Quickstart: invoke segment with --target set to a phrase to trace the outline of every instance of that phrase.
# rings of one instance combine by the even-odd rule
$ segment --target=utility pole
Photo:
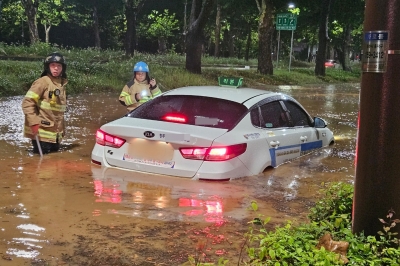
[[[377,231],[383,231],[383,224],[377,219],[381,218],[387,221],[388,210],[393,209],[396,213],[393,218],[400,218],[400,173],[399,169],[400,161],[400,80],[399,70],[400,62],[400,0],[366,0],[364,24],[362,65],[363,69],[360,96],[358,131],[356,154],[356,167],[355,188],[353,206],[353,233],[359,233],[363,232],[367,235],[377,235]],[[396,225],[390,232],[400,232],[400,225]]]

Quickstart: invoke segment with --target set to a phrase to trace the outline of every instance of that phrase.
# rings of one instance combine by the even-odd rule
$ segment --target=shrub
[[[266,226],[270,219],[255,218],[246,235],[247,245],[248,265],[287,265],[343,265],[344,263],[337,254],[322,248],[317,250],[316,246],[320,237],[327,232],[331,233],[334,239],[349,242],[349,247],[347,251],[348,265],[366,266],[371,265],[381,266],[392,265],[400,265],[400,255],[399,240],[395,237],[395,233],[390,233],[390,229],[394,227],[400,220],[394,218],[394,211],[390,210],[386,220],[380,219],[384,230],[379,232],[379,239],[375,236],[365,236],[361,234],[351,234],[351,220],[353,192],[353,185],[341,182],[330,184],[323,192],[324,196],[310,210],[310,223],[293,226],[289,220],[286,225],[276,227],[274,231],[267,231]],[[253,202],[251,206],[253,211],[258,212],[257,202]]]

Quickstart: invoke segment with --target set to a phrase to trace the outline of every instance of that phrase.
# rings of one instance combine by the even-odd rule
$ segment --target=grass
[[[7,45],[0,43],[0,66],[0,97],[19,95],[25,94],[34,80],[38,78],[43,70],[43,58],[48,54],[55,51],[61,52],[65,56],[67,63],[67,73],[69,81],[67,88],[70,95],[85,92],[93,92],[110,91],[119,92],[127,81],[132,78],[132,68],[137,61],[144,61],[149,65],[151,76],[155,78],[163,91],[185,86],[196,85],[217,85],[218,76],[242,77],[244,81],[243,86],[268,85],[296,85],[342,83],[355,83],[360,82],[361,72],[357,66],[353,66],[354,72],[348,72],[338,69],[326,69],[326,77],[315,77],[314,72],[314,64],[300,61],[292,61],[290,73],[287,61],[280,61],[279,65],[275,67],[273,75],[263,75],[257,72],[257,61],[254,59],[247,61],[235,58],[216,58],[205,55],[202,59],[202,66],[208,66],[202,70],[202,75],[189,73],[185,68],[185,56],[175,54],[157,55],[136,53],[133,58],[126,57],[122,51],[110,50],[100,50],[91,48],[83,49],[56,47],[41,43],[30,46]],[[239,70],[234,68],[246,66],[251,66],[250,70]],[[223,66],[225,68],[212,68],[212,66],[219,67]]]

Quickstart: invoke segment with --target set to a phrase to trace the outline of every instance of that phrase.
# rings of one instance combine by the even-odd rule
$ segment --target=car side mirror
[[[325,128],[327,125],[325,121],[321,118],[317,117],[314,117],[314,127],[317,128]]]

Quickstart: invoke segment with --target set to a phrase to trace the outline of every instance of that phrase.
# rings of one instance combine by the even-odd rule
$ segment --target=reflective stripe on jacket
[[[122,91],[119,97],[119,101],[124,105],[126,106],[129,111],[133,110],[141,104],[148,101],[161,94],[161,90],[157,86],[151,90],[150,91],[150,86],[146,80],[142,82],[140,82],[135,79],[129,82],[124,86]],[[141,99],[138,102],[135,98],[136,93],[138,93],[141,95]]]
[[[52,77],[48,75],[40,78],[33,82],[32,86],[26,94],[22,102],[22,109],[25,116],[24,136],[33,139],[36,137],[32,134],[30,127],[36,124],[39,124],[39,137],[41,141],[54,143],[61,140],[64,135],[65,123],[64,114],[66,110],[66,96],[65,85],[68,83],[66,79]],[[56,90],[59,90],[59,95],[55,95],[57,94]]]

